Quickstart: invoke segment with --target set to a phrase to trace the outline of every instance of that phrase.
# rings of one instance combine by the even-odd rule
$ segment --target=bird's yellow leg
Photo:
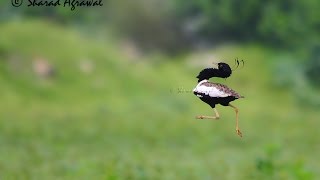
[[[242,134],[239,128],[238,115],[238,111],[239,111],[237,107],[234,106],[229,103],[229,106],[233,108],[235,110],[236,114],[236,132],[238,135],[238,136],[242,137]]]
[[[205,116],[201,115],[196,117],[196,119],[219,119],[220,117],[218,112],[215,107],[214,109],[213,107],[214,113],[215,111],[215,116]]]

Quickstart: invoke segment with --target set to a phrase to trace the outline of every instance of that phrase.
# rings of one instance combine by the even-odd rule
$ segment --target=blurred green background
[[[320,114],[320,0],[297,1],[279,0],[260,1],[256,0],[202,0],[196,1],[170,0],[102,0],[103,7],[78,7],[72,12],[69,7],[28,7],[28,0],[19,7],[13,7],[10,1],[0,1],[0,175],[1,179],[152,179],[320,179],[320,144],[319,140]],[[210,80],[228,85],[247,98],[232,103],[240,109],[240,128],[245,136],[241,139],[235,134],[235,114],[231,108],[218,106],[221,117],[218,121],[194,119],[195,115],[212,115],[213,110],[190,92],[197,84],[196,76],[202,68],[211,67],[213,62],[226,62],[233,66],[236,57],[245,61],[244,67],[239,67],[228,80],[214,79]]]

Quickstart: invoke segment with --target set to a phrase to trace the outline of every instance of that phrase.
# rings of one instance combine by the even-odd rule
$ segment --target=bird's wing
[[[193,91],[198,94],[202,94],[207,95],[211,97],[227,97],[232,95],[233,94],[223,91],[223,89],[219,88],[220,87],[215,85],[217,84],[213,83],[206,82],[204,83],[199,83],[198,85]]]
[[[221,84],[217,83],[213,83],[206,81],[202,82],[200,82],[194,90],[194,92],[201,94],[209,95],[211,97],[224,97],[233,96],[236,98],[243,98],[243,96],[242,96],[235,91],[228,87],[228,86]]]

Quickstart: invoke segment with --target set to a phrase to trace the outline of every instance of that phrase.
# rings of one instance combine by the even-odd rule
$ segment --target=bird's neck
[[[232,74],[231,73],[227,73],[215,68],[206,68],[201,71],[197,77],[198,78],[198,82],[202,81],[203,80],[208,80],[213,77],[227,78],[228,77]]]

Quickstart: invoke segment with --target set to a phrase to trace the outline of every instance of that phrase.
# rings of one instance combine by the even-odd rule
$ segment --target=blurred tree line
[[[279,47],[297,47],[309,42],[315,38],[319,39],[320,25],[320,1],[316,0],[295,1],[289,0],[268,0],[263,2],[256,0],[248,0],[244,1],[234,0],[203,0],[193,1],[175,0],[171,1],[153,0],[138,0],[134,1],[126,0],[103,0],[104,7],[78,7],[75,11],[71,11],[69,7],[27,7],[27,4],[18,8],[5,6],[5,2],[1,2],[1,15],[2,19],[19,15],[24,16],[42,17],[54,19],[60,22],[65,23],[75,22],[84,24],[91,23],[114,25],[117,30],[131,38],[139,40],[140,46],[159,48],[169,51],[177,51],[188,46],[185,42],[194,43],[201,41],[206,41],[210,44],[215,44],[223,40],[257,41]]]
[[[244,1],[234,0],[213,0],[209,1],[205,0],[197,1],[193,1],[190,3],[185,3],[181,0],[177,0],[179,4],[183,4],[178,9],[180,15],[182,15],[182,19],[195,17],[201,18],[202,22],[198,28],[198,32],[207,38],[215,40],[215,37],[245,40],[257,40],[261,42],[266,42],[276,46],[286,46],[284,47],[298,46],[307,40],[316,36],[319,36],[320,24],[320,10],[319,12],[320,2],[316,0],[297,1],[285,0],[268,0],[263,2],[255,0],[248,0]]]
[[[10,6],[6,6],[4,1],[0,2],[1,8],[1,21],[14,17],[20,16],[27,17],[42,17],[54,20],[61,23],[76,23],[84,25],[103,25],[111,27],[118,33],[119,37],[124,37],[131,40],[143,50],[147,51],[152,50],[161,51],[173,54],[204,45],[215,45],[225,41],[255,42],[274,47],[299,51],[307,51],[311,60],[306,64],[307,68],[308,76],[315,77],[320,77],[319,71],[320,65],[319,51],[320,29],[320,0],[306,0],[302,1],[286,0],[268,0],[264,1],[252,0],[195,0],[191,1],[177,0],[168,1],[160,0],[103,0],[104,7],[78,7],[75,11],[71,11],[69,7],[28,7],[25,5],[18,8]],[[320,78],[312,78],[317,80],[320,85]]]

